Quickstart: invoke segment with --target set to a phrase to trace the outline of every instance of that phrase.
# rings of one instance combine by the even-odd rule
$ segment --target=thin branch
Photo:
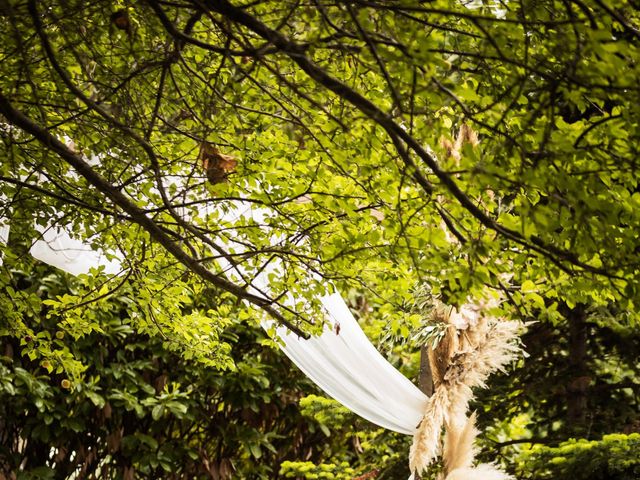
[[[360,35],[367,45],[380,69],[380,70],[383,75],[388,86],[396,106],[402,112],[402,102],[399,94],[395,87],[391,78],[381,59],[373,42],[358,20],[356,13],[354,13],[353,9],[347,2],[347,8],[350,15],[355,24]]]
[[[302,69],[309,77],[348,102],[384,128],[392,139],[398,137],[425,162],[442,183],[464,208],[476,218],[481,224],[511,240],[539,253],[548,258],[567,273],[574,273],[562,262],[565,262],[589,272],[612,278],[618,277],[604,268],[599,268],[580,261],[574,253],[557,247],[544,241],[539,237],[533,236],[528,239],[516,231],[506,227],[489,216],[476,205],[474,201],[463,192],[453,178],[440,168],[436,159],[411,135],[371,101],[322,69],[306,55],[304,46],[293,41],[282,34],[270,28],[259,20],[226,0],[208,1],[211,9],[248,28],[274,45],[284,53]]]
[[[251,294],[244,289],[212,272],[200,264],[198,260],[190,256],[175,242],[150,218],[133,202],[91,167],[83,158],[72,151],[44,128],[14,108],[6,97],[0,92],[0,111],[10,123],[30,134],[50,150],[56,153],[99,191],[121,208],[128,213],[132,221],[140,225],[168,252],[189,269],[205,280],[222,289],[261,308],[272,316],[279,322],[301,337],[308,339],[308,335],[292,324],[275,309],[271,300],[263,297]]]
[[[63,196],[39,186],[31,183],[9,177],[0,176],[0,182],[4,182],[32,190],[41,194],[61,201],[65,203],[74,205],[81,208],[107,216],[111,216],[120,220],[132,220],[128,216],[100,207],[88,204],[74,197]]]

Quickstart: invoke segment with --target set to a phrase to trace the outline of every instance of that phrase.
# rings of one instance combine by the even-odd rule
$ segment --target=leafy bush
[[[316,395],[310,395],[301,398],[299,403],[301,412],[303,416],[314,419],[318,424],[323,433],[327,436],[330,436],[330,428],[339,428],[347,423],[353,424],[354,416],[352,412],[335,400],[329,398]]]
[[[606,435],[600,440],[573,439],[562,443],[556,447],[543,446],[537,445],[524,455],[518,466],[520,473],[519,478],[542,480],[550,479],[560,480],[637,480],[640,476],[640,433],[634,433],[629,435],[619,434]]]
[[[225,371],[194,359],[186,360],[164,337],[139,330],[131,316],[135,311],[123,293],[135,288],[124,284],[118,293],[86,307],[85,319],[99,314],[99,325],[80,335],[74,335],[74,325],[64,323],[46,301],[74,294],[81,280],[61,274],[48,267],[39,266],[28,273],[0,271],[0,311],[6,314],[0,319],[0,479],[15,473],[19,479],[73,478],[81,472],[88,477],[155,479],[159,478],[226,479],[236,478],[275,479],[281,462],[303,458],[320,463],[324,461],[324,434],[308,427],[311,422],[300,414],[298,407],[299,392],[311,386],[303,375],[284,361],[278,352],[261,344],[268,342],[261,328],[239,320],[220,331],[220,339],[229,345],[235,362]],[[221,297],[210,291],[193,299],[193,304],[205,312]],[[19,319],[19,330],[6,317]]]

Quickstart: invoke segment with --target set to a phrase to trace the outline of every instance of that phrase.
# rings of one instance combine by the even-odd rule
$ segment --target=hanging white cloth
[[[412,435],[421,419],[423,414],[427,398],[417,387],[380,355],[363,332],[340,295],[336,293],[329,296],[323,297],[321,301],[328,314],[327,325],[322,335],[305,340],[290,332],[284,327],[277,328],[277,336],[285,342],[281,347],[285,354],[311,379],[329,395],[360,416],[379,426],[404,434]]]
[[[0,193],[0,212],[4,213],[0,217],[0,245],[6,245],[8,241],[10,229],[8,216],[5,216],[4,212],[7,212],[10,208],[5,204],[6,200],[6,196]],[[3,263],[3,256],[0,250],[0,267]]]
[[[1,245],[5,245],[7,243],[9,235],[9,225],[1,223],[3,219],[0,219],[0,243]],[[4,264],[3,263],[3,260],[1,252],[0,253],[0,265]]]
[[[115,275],[121,272],[122,268],[119,261],[108,259],[106,253],[92,249],[88,244],[73,238],[64,230],[54,227],[45,228],[37,225],[36,230],[41,233],[41,238],[33,243],[30,252],[33,257],[43,262],[56,267],[73,275],[77,275],[89,272],[91,268],[103,267],[106,274]]]
[[[427,398],[420,390],[380,354],[365,335],[340,295],[335,293],[320,299],[326,315],[325,329],[321,335],[304,339],[280,326],[275,329],[282,350],[304,373],[326,393],[358,415],[381,427],[412,436],[422,417]],[[106,274],[116,274],[122,271],[119,260],[109,260],[104,252],[95,251],[88,245],[71,237],[67,232],[58,228],[39,228],[42,237],[34,243],[30,251],[34,257],[74,275],[89,273],[90,269],[103,266]],[[224,215],[226,221],[235,221],[249,217],[261,222],[269,212],[239,202]],[[277,268],[277,263],[273,262],[253,279],[250,289],[253,293],[264,294],[269,291],[268,275]],[[248,273],[219,259],[229,276],[233,278]],[[272,324],[265,320],[262,325],[268,330]]]
[[[381,427],[412,436],[422,417],[428,397],[381,355],[365,335],[341,296],[335,293],[319,299],[326,313],[324,332],[320,335],[305,340],[282,326],[276,328],[276,335],[282,342],[280,346],[284,353],[312,380],[326,393],[358,415]],[[279,264],[277,260],[262,266],[257,276],[250,275],[243,268],[220,259],[219,263],[232,279],[252,277],[250,292],[259,295],[270,294],[269,274],[278,271]],[[271,213],[264,208],[237,200],[222,217],[229,222],[250,218],[259,224]],[[285,298],[285,303],[295,304],[297,299]],[[263,321],[263,328],[268,329],[272,323]],[[272,238],[272,244],[277,244],[277,239]],[[237,249],[243,250],[238,244]]]

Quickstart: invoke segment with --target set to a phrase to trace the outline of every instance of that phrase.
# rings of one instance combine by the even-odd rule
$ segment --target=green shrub
[[[518,465],[519,477],[524,479],[547,480],[638,480],[640,476],[640,434],[634,433],[629,435],[619,434],[606,435],[600,440],[573,439],[562,443],[556,447],[543,446],[537,445],[523,455]]]
[[[340,480],[352,479],[356,471],[352,468],[350,468],[348,462],[342,462],[338,464],[329,463],[315,464],[311,462],[296,462],[286,461],[281,464],[280,474],[287,478],[321,479]]]

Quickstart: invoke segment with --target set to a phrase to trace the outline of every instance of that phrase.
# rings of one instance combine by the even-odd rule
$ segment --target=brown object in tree
[[[126,9],[122,9],[113,13],[110,18],[112,22],[118,29],[123,30],[129,32],[131,26],[129,17],[128,13]]]
[[[457,136],[456,143],[460,148],[464,143],[468,143],[475,147],[479,144],[479,140],[477,134],[470,126],[465,123],[463,123],[460,128]]]
[[[200,147],[199,158],[206,173],[208,180],[213,184],[225,182],[229,174],[236,170],[238,161],[232,156],[220,153],[214,145],[208,142],[203,142]]]

